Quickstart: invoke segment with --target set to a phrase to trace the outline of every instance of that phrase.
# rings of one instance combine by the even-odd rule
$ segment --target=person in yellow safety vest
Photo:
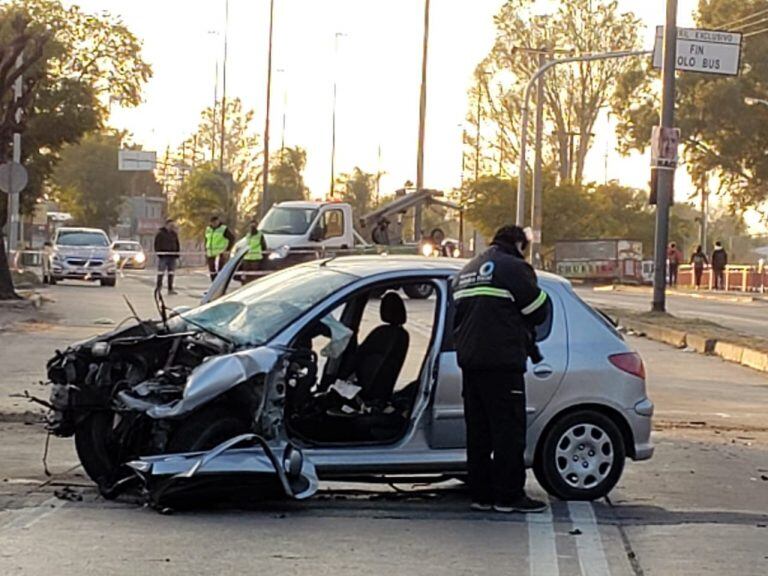
[[[211,281],[215,279],[218,273],[228,260],[230,250],[234,244],[235,240],[234,236],[225,223],[222,223],[219,217],[215,215],[211,217],[209,226],[205,229],[205,250],[207,263],[210,275]]]
[[[250,222],[249,233],[239,242],[249,247],[249,251],[244,255],[241,265],[241,270],[240,279],[243,284],[247,284],[257,277],[262,268],[264,253],[267,249],[267,245],[263,234],[258,228],[258,223],[254,218]]]

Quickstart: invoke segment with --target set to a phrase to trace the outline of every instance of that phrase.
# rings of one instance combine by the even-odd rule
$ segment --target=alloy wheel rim
[[[574,425],[562,434],[556,445],[555,462],[557,470],[563,481],[571,487],[584,490],[593,489],[606,479],[613,468],[614,452],[613,444],[609,435],[600,426],[585,423]]]

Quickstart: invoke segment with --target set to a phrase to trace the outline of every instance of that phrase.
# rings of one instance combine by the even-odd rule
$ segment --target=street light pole
[[[656,312],[665,312],[666,306],[666,259],[669,230],[669,214],[673,191],[675,166],[657,166],[657,198],[653,293],[652,310]],[[667,0],[663,44],[662,81],[662,94],[661,131],[672,128],[674,123],[675,85],[677,30],[676,22],[677,12],[677,0]]]
[[[20,193],[9,191],[8,196],[8,221],[9,225],[8,232],[8,245],[9,251],[13,252],[18,250],[20,226]],[[13,133],[13,155],[12,159],[14,163],[21,163],[21,135],[18,131]],[[17,78],[14,84],[14,102],[18,102],[22,97],[22,77],[20,74]],[[16,69],[21,68],[23,64],[23,54],[19,54],[16,61]],[[15,119],[18,124],[21,120],[21,109],[17,109]]]
[[[262,218],[266,215],[269,193],[268,194],[269,176],[269,142],[270,120],[271,94],[272,66],[273,30],[274,0],[270,0],[269,32],[268,41],[267,83],[266,88],[266,103],[263,153],[262,196],[260,206],[260,214]]]
[[[229,0],[225,0],[225,17],[224,40],[224,50],[222,68],[222,101],[221,108],[220,131],[220,145],[219,168],[220,173],[224,171],[224,158],[225,136],[226,106],[226,91],[227,69],[228,39],[229,2]]]
[[[561,64],[580,62],[586,62],[649,55],[652,51],[617,51],[564,58],[549,61],[538,69],[531,77],[524,92],[521,126],[517,198],[516,225],[523,226],[525,217],[525,187],[527,128],[529,121],[529,103],[533,88],[537,80],[543,76],[549,69]]]
[[[418,144],[417,159],[416,191],[421,192],[424,186],[423,176],[424,168],[424,150],[427,97],[427,67],[429,28],[430,5],[430,0],[425,0],[424,9],[424,18],[423,41],[422,64],[420,93],[419,116]],[[418,242],[421,238],[422,208],[420,204],[417,204],[414,209],[414,238]]]
[[[336,116],[337,94],[337,79],[338,57],[338,43],[339,37],[344,35],[340,32],[336,32],[334,39],[334,62],[333,85],[332,116],[332,139],[331,156],[330,177],[329,198],[334,197],[335,181],[335,164],[336,142]]]
[[[534,266],[539,265],[540,261],[541,234],[542,224],[542,195],[543,191],[542,170],[542,150],[543,128],[544,96],[544,81],[543,77],[537,81],[535,141],[535,153],[533,179],[533,195],[531,207],[531,224],[533,231],[533,238],[531,242],[531,261]],[[538,54],[539,68],[543,67],[547,60],[547,54],[543,51]]]

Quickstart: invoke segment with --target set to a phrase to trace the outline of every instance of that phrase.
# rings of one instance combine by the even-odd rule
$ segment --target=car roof
[[[277,207],[296,208],[314,209],[327,204],[327,202],[319,201],[284,201],[276,204]]]
[[[448,276],[453,275],[460,271],[469,261],[468,259],[452,258],[438,258],[418,256],[390,255],[370,255],[366,256],[346,256],[318,261],[306,264],[310,266],[325,267],[358,276],[363,277],[377,274],[434,271],[439,274]],[[536,271],[538,279],[551,283],[570,284],[568,280],[554,274],[538,270]]]
[[[83,232],[94,233],[94,232],[106,235],[106,232],[103,230],[98,228],[76,227],[59,227],[56,231],[57,233],[66,232]]]

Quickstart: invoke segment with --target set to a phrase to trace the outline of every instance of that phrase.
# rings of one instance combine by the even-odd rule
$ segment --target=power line
[[[735,25],[740,24],[745,21],[751,20],[764,14],[768,13],[768,8],[757,11],[757,12],[740,18],[725,24],[721,25],[722,28],[728,28]]]
[[[759,30],[750,32],[743,35],[743,38],[747,38],[767,32],[768,32],[768,27]]]
[[[763,23],[768,22],[768,17],[741,25],[735,27],[728,31],[733,31],[744,30],[747,28],[751,27],[756,26]]]

